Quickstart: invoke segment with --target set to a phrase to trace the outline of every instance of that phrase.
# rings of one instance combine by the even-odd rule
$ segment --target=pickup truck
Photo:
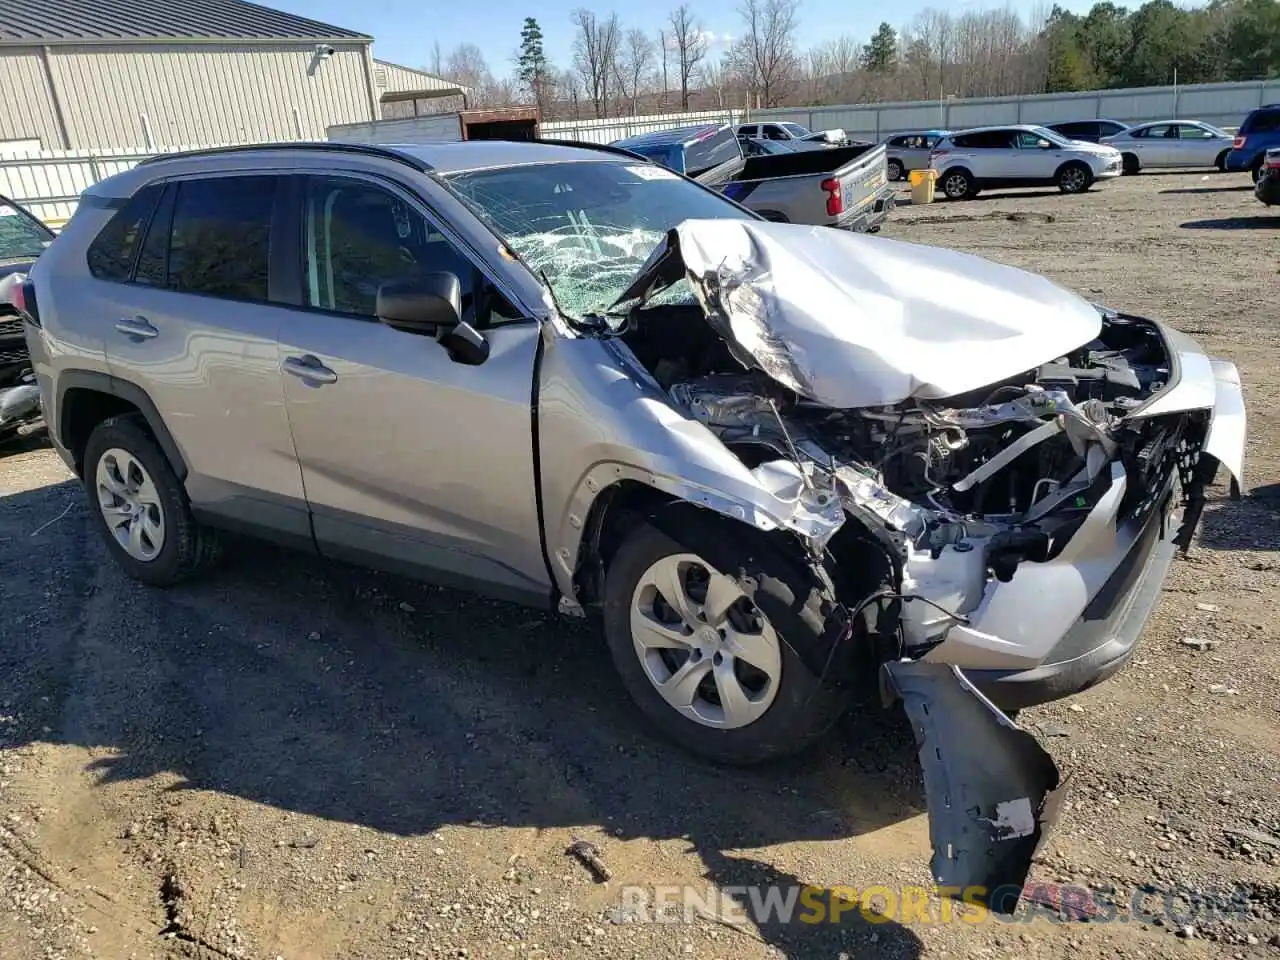
[[[843,147],[791,150],[781,141],[747,141],[749,155],[743,156],[743,145],[729,126],[702,125],[654,132],[615,142],[611,145],[664,164],[690,176],[770,220],[836,227],[861,232],[875,232],[894,207],[894,189],[888,182],[885,147],[863,143]]]

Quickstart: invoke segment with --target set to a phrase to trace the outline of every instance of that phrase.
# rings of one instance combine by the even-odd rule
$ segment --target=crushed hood
[[[832,228],[746,220],[686,220],[671,231],[617,302],[645,299],[686,276],[709,320],[745,365],[758,368],[806,398],[837,408],[891,405],[910,399],[941,399],[992,384],[1053,360],[1097,337],[1102,317],[1093,305],[1042,277],[951,250],[849,233]]]

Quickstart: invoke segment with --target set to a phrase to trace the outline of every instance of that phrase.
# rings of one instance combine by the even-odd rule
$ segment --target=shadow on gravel
[[[1183,188],[1171,188],[1160,190],[1159,193],[1163,195],[1192,194],[1199,194],[1229,192],[1247,192],[1253,189],[1251,184],[1246,183],[1241,185],[1231,186],[1199,187]]]
[[[1280,484],[1271,484],[1250,490],[1240,501],[1223,500],[1212,505],[1203,516],[1199,536],[1199,545],[1213,549],[1252,551],[1280,551]]]
[[[443,825],[597,829],[611,838],[687,838],[719,885],[806,883],[736,851],[801,840],[829,840],[867,833],[924,811],[911,733],[899,710],[856,707],[827,742],[803,757],[755,770],[714,768],[643,732],[594,627],[256,544],[235,544],[225,567],[199,583],[161,592],[124,579],[93,534],[79,488],[68,482],[0,499],[0,575],[8,607],[0,627],[0,703],[24,705],[22,726],[0,729],[4,741],[53,740],[106,751],[90,768],[104,782],[140,779],[171,770],[185,780],[178,789],[219,791],[285,810],[408,836],[425,835]],[[760,936],[789,957],[835,956],[840,950],[915,958],[923,947],[916,934],[884,917],[874,925],[854,909],[837,925],[763,924]],[[843,881],[856,888],[889,880],[854,862]],[[30,532],[65,510],[63,516],[33,538]],[[664,877],[627,877],[632,882],[665,883]]]
[[[1280,216],[1265,215],[1261,214],[1250,217],[1232,217],[1183,222],[1180,227],[1186,229],[1245,230],[1253,230],[1280,229]]]

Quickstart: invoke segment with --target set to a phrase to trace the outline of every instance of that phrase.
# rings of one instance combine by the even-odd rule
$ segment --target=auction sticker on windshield
[[[662,166],[629,166],[625,168],[639,178],[646,180],[655,180],[664,179],[675,180],[679,179],[678,175]]]

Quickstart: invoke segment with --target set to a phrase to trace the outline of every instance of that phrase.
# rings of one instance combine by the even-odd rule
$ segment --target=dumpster
[[[911,191],[911,200],[913,205],[933,203],[937,172],[930,168],[911,170],[909,176]]]

